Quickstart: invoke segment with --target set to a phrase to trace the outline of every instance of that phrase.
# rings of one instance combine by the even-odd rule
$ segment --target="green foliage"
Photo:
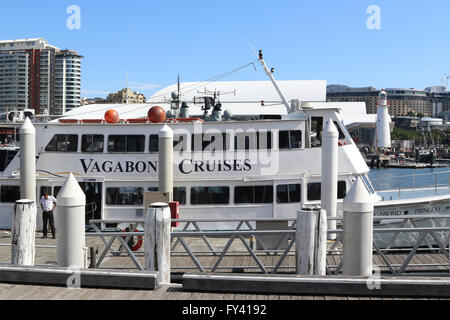
[[[394,130],[392,134],[391,132],[391,139],[394,140],[413,140],[417,143],[419,143],[421,139],[421,135],[419,132],[415,131],[409,131],[398,127],[394,127]]]

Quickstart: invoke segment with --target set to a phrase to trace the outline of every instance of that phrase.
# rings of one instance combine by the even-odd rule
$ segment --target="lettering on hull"
[[[97,161],[93,159],[80,159],[83,170],[85,174],[90,173],[157,173],[158,167],[158,161],[101,161]],[[212,172],[246,172],[251,171],[252,167],[251,163],[249,159],[241,160],[217,160],[195,161],[191,159],[184,159],[179,163],[178,168],[181,174],[188,175],[193,173]]]

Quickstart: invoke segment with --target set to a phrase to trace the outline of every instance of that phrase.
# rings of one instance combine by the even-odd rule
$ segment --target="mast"
[[[262,50],[259,50],[259,60],[265,71],[268,77],[269,77],[273,84],[277,92],[286,108],[288,115],[291,111],[291,107],[286,98],[285,98],[272,74],[272,71],[270,71],[265,62],[263,58],[263,55]]]
[[[127,83],[126,88],[126,104],[128,104],[129,103],[128,96],[129,78],[128,69],[127,70],[126,74],[127,72],[126,83]]]

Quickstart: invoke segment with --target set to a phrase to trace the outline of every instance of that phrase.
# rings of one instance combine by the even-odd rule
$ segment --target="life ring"
[[[129,239],[128,245],[132,251],[136,251],[140,249],[143,243],[143,238],[142,236],[138,236],[137,239],[138,239],[136,243],[134,243],[133,236]],[[125,232],[129,232],[129,228],[124,229],[126,230],[122,230]],[[126,240],[127,236],[122,236],[123,239]],[[136,230],[135,228],[134,232],[138,232],[137,228]],[[131,245],[130,243],[131,241]]]

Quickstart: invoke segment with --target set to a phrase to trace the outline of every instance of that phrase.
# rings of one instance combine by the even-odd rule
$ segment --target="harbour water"
[[[390,190],[421,188],[434,188],[437,184],[437,187],[446,187],[449,185],[450,169],[448,166],[441,168],[408,169],[390,168],[372,168],[368,174],[373,186],[377,191]]]

